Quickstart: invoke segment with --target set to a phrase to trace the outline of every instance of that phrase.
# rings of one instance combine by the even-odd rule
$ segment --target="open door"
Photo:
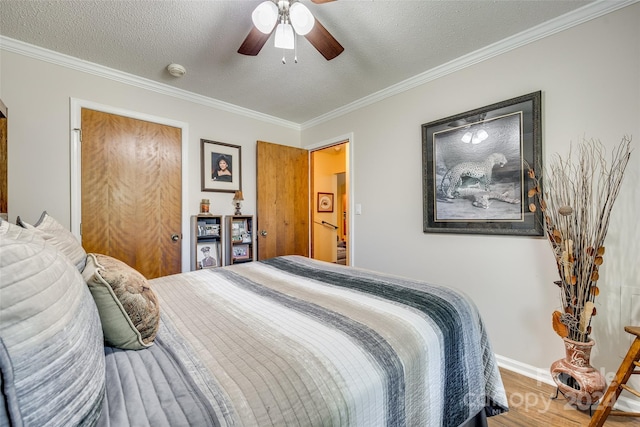
[[[257,236],[258,260],[261,260],[284,255],[296,255],[309,256],[309,152],[304,149],[259,141],[257,141]]]

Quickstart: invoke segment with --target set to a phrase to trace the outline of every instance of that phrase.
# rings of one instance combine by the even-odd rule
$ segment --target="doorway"
[[[314,150],[310,151],[311,199],[311,258],[344,265],[351,265],[349,253],[350,244],[349,239],[350,231],[348,226],[350,217],[349,177],[349,141],[345,140]]]
[[[353,143],[353,134],[340,137],[303,148],[299,148],[261,141],[257,142],[256,164],[257,168],[257,230],[258,260],[284,255],[293,254],[315,258],[312,253],[314,248],[313,239],[315,235],[317,241],[326,241],[327,249],[332,255],[326,258],[329,262],[337,262],[340,254],[342,264],[354,266],[353,216],[349,213],[352,211],[353,189],[350,178],[353,171],[352,157]],[[319,175],[314,182],[312,169],[314,165],[313,152],[327,150],[325,154],[342,152],[341,164],[333,167],[333,171],[330,176]],[[331,197],[334,217],[329,218],[315,217],[317,209],[319,193],[333,193]],[[324,228],[323,220],[334,224],[333,231],[327,236],[319,236],[314,231],[314,216]],[[321,203],[326,203],[326,197],[322,197]],[[319,162],[315,166],[317,172],[320,166]],[[322,158],[320,153],[315,160]]]

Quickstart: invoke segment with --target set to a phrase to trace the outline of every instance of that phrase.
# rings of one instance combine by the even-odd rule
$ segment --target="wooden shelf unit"
[[[237,264],[239,263],[255,261],[255,224],[253,215],[231,215],[225,217],[227,238],[226,255],[227,265]]]
[[[216,215],[199,214],[191,216],[191,221],[190,225],[191,235],[190,243],[191,247],[191,271],[205,268],[219,267],[225,265],[225,252],[226,242],[225,229],[222,216]]]

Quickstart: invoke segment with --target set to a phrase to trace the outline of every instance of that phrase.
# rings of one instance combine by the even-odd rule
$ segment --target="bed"
[[[136,328],[133,345],[142,345],[138,350],[109,345],[107,320],[94,290],[96,275],[109,281],[106,270],[118,271],[112,277],[132,283],[136,272],[109,257],[79,252],[73,258],[54,239],[43,239],[31,230],[0,222],[0,367],[2,367],[3,405],[0,405],[0,425],[98,425],[115,427],[126,426],[486,426],[486,418],[508,411],[506,397],[491,346],[476,307],[463,293],[422,282],[291,255],[258,262],[206,269],[139,282],[146,305],[155,307],[154,316],[129,312],[129,326],[140,324],[153,332],[140,342],[142,327]]]

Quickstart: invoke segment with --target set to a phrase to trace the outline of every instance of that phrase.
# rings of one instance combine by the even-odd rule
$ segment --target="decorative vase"
[[[586,409],[597,403],[603,395],[606,388],[606,382],[604,376],[590,364],[590,356],[591,350],[596,343],[592,340],[585,342],[580,342],[574,341],[568,338],[563,338],[565,345],[566,357],[556,361],[552,364],[550,369],[553,379],[557,385],[559,391],[568,399],[570,403],[576,406],[580,409]]]

